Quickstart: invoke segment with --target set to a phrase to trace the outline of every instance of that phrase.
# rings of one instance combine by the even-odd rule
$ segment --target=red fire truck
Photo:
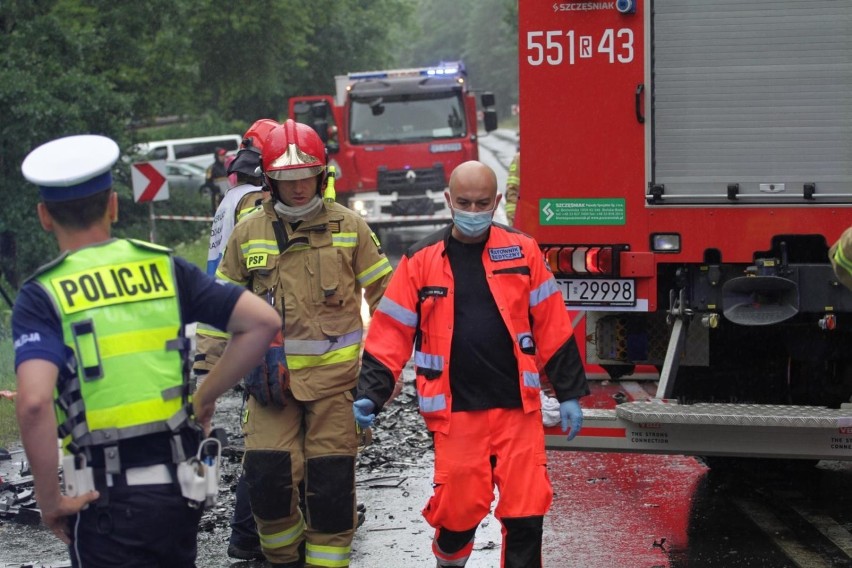
[[[828,262],[827,249],[852,222],[852,53],[848,23],[852,17],[852,3],[826,0],[751,0],[619,0],[615,1],[519,2],[519,63],[523,178],[515,224],[538,239],[577,324],[588,369],[624,384],[618,405],[609,409],[587,409],[584,432],[570,443],[554,429],[548,443],[559,448],[735,456],[852,459],[852,293],[838,283]]]
[[[469,84],[463,62],[457,61],[430,67],[360,72],[336,76],[336,96],[324,95],[294,97],[289,100],[289,118],[313,126],[326,142],[336,174],[335,183],[338,201],[361,213],[372,226],[430,224],[447,222],[451,219],[443,195],[449,175],[456,166],[464,161],[478,159],[478,127],[476,99]],[[488,133],[497,127],[493,93],[481,93],[483,127]]]

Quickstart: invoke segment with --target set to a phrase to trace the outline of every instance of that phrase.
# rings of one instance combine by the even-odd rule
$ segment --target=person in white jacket
[[[227,170],[228,174],[236,174],[237,184],[225,194],[215,213],[211,229],[210,240],[206,270],[209,275],[214,275],[226,243],[236,223],[244,216],[251,211],[269,194],[263,186],[263,178],[261,170],[261,160],[263,139],[278,123],[271,119],[260,119],[249,128],[244,136],[241,148]]]
[[[264,185],[261,168],[262,146],[267,134],[280,123],[270,119],[259,119],[245,133],[241,147],[235,158],[228,166],[228,173],[237,175],[237,184],[226,193],[216,210],[211,229],[206,270],[207,274],[214,276],[229,238],[239,220],[252,211],[269,195]],[[243,476],[240,476],[237,486],[235,507],[230,522],[232,531],[229,539],[228,556],[242,560],[258,560],[263,558],[254,520],[251,512]],[[197,348],[193,369],[195,378],[200,383],[221,355],[223,345],[219,338],[228,337],[223,331],[199,324],[196,335]]]

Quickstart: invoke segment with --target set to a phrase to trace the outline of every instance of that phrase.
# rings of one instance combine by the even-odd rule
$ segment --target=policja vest
[[[173,263],[169,249],[133,240],[112,240],[105,243],[74,251],[41,268],[33,277],[50,297],[60,320],[65,344],[75,355],[67,372],[61,372],[57,387],[56,409],[60,432],[65,450],[75,454],[82,450],[88,455],[91,447],[117,446],[115,452],[104,452],[106,473],[121,473],[121,466],[117,448],[118,441],[160,432],[173,432],[172,454],[175,462],[184,461],[184,452],[176,431],[187,424],[188,383],[186,379],[186,353],[189,341],[181,335],[182,325]]]

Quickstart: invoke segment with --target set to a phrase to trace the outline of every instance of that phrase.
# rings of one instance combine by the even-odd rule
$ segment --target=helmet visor
[[[274,180],[285,181],[299,180],[314,177],[322,173],[325,167],[321,165],[307,167],[303,166],[295,168],[273,170],[266,172],[269,178]]]

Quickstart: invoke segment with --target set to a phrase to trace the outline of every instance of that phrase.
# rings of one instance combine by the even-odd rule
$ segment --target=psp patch
[[[517,245],[514,246],[498,248],[489,248],[488,251],[491,262],[496,262],[512,260],[523,258],[521,247]]]

